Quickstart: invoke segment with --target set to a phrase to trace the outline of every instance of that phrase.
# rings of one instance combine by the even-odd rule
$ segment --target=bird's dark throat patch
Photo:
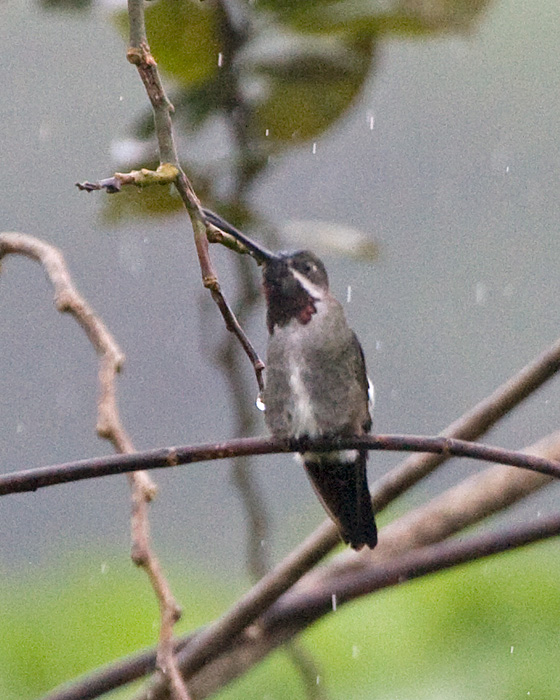
[[[280,289],[278,285],[270,284],[265,281],[264,288],[267,301],[267,324],[270,335],[276,326],[282,327],[288,324],[292,319],[296,319],[300,324],[305,325],[311,321],[313,315],[317,312],[316,303],[317,300],[306,291],[299,283],[295,284],[289,295]]]

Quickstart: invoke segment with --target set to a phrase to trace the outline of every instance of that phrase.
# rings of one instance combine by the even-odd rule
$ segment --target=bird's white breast
[[[311,437],[318,435],[318,428],[310,397],[306,386],[302,379],[299,365],[294,361],[292,356],[290,363],[290,380],[292,411],[292,424],[293,434],[295,438],[307,435]]]

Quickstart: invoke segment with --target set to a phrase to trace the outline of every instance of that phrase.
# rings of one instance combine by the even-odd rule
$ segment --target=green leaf
[[[343,0],[313,0],[306,2],[295,0],[262,0],[259,4],[274,13],[278,21],[287,24],[301,32],[312,33],[331,32],[335,30],[347,33],[354,32],[405,35],[414,35],[467,28],[488,4],[488,0],[441,0],[437,2],[430,0]]]
[[[161,70],[168,75],[173,76],[180,85],[187,87],[198,85],[212,78],[218,72],[218,57],[221,49],[218,31],[216,11],[213,4],[194,0],[161,0],[147,4],[145,15],[147,35],[151,51]],[[115,15],[115,21],[122,34],[128,36],[128,17],[126,11]]]
[[[318,37],[313,41],[304,40],[294,37],[291,44],[284,45],[281,53],[264,58],[256,63],[255,70],[264,80],[264,92],[266,96],[256,108],[256,116],[260,124],[261,133],[267,133],[271,140],[279,142],[301,142],[318,136],[334,123],[350,106],[359,93],[369,71],[372,58],[372,42],[367,38],[363,40],[353,38],[349,40],[332,37]]]
[[[218,55],[220,51],[220,44],[217,29],[215,11],[212,4],[193,0],[161,0],[146,9],[146,27],[152,52],[162,70],[172,75],[184,86],[197,84],[207,80],[218,71]]]

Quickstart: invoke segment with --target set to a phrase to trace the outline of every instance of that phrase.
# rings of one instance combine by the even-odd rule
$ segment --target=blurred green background
[[[560,680],[558,656],[560,601],[557,584],[560,570],[556,543],[551,542],[399,586],[343,607],[316,624],[303,635],[305,647],[313,653],[319,674],[318,680],[329,698],[431,699],[436,698],[515,700],[528,697],[549,700],[557,699]],[[72,557],[43,572],[25,576],[5,576],[3,585],[0,689],[4,700],[34,699],[56,684],[154,643],[158,622],[157,607],[144,581],[120,555],[109,556],[99,551]],[[226,585],[222,577],[176,567],[169,572],[173,588],[184,604],[187,622],[178,625],[183,632],[214,619],[244,590],[242,581]],[[285,653],[280,649],[243,677],[223,689],[218,697],[279,700],[306,697],[302,680]],[[122,689],[109,697],[127,698],[131,690]]]
[[[378,398],[374,428],[378,432],[436,433],[558,337],[560,183],[558,153],[560,5],[554,0],[359,1],[263,0],[233,2],[158,0],[147,7],[149,38],[174,106],[179,153],[204,202],[277,248],[310,246],[325,259],[333,286],[362,342]],[[62,248],[77,285],[102,316],[128,356],[118,392],[123,419],[138,449],[216,440],[264,432],[251,371],[200,284],[189,228],[177,198],[166,188],[109,195],[78,193],[73,183],[157,162],[147,98],[134,69],[125,62],[126,14],[120,2],[7,0],[0,9],[0,38],[7,72],[0,102],[0,209],[2,230],[25,230]],[[307,647],[316,655],[329,697],[400,698],[558,698],[558,546],[554,542],[391,590],[338,611],[305,634]],[[0,696],[32,699],[65,680],[155,641],[158,613],[145,579],[128,560],[128,495],[125,480],[114,478],[1,499],[0,571],[4,572],[0,608]],[[151,516],[155,545],[185,611],[184,630],[216,617],[265,568],[296,545],[324,516],[301,471],[293,461],[282,456],[248,463],[202,465],[155,475],[161,491]],[[0,277],[0,470],[7,471],[108,453],[109,448],[95,437],[96,368],[93,353],[71,319],[57,317],[42,273],[26,260],[5,260]],[[212,250],[224,289],[262,353],[267,342],[257,275],[250,263],[214,246]],[[492,442],[519,448],[558,428],[559,402],[554,380],[492,433]],[[279,652],[222,697],[301,697],[302,685],[288,661]],[[482,466],[463,461],[441,469],[396,510],[423,501]],[[267,512],[266,526],[253,530],[263,557],[246,552],[251,525],[240,486],[247,473]],[[534,518],[556,506],[557,486],[512,510],[509,519]],[[370,480],[395,465],[399,456],[376,454],[370,464]]]

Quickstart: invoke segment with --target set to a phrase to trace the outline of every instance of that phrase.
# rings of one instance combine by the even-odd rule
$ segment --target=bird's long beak
[[[278,256],[255,242],[217,214],[212,211],[207,209],[202,210],[208,222],[217,228],[229,234],[245,246],[253,256],[259,263],[267,263],[277,259]]]

